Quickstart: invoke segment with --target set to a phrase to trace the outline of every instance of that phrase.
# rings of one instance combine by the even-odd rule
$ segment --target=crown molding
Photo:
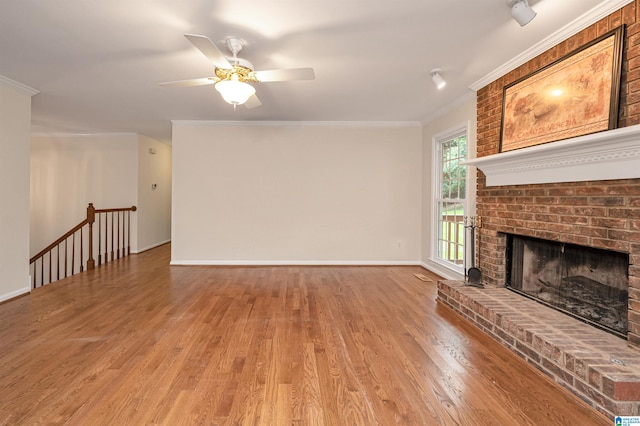
[[[39,91],[28,86],[0,75],[0,85],[17,91],[26,95],[33,96],[39,93]]]
[[[194,126],[227,126],[250,127],[321,127],[357,128],[395,128],[422,127],[422,123],[418,121],[221,121],[199,120],[172,120],[172,124]]]
[[[468,160],[463,163],[468,166],[475,166],[485,174],[487,186],[516,185],[567,182],[593,181],[640,178],[640,146],[637,141],[640,136],[640,125],[626,127],[544,144]]]
[[[477,91],[523,64],[548,50],[603,18],[620,9],[635,0],[609,0],[592,9],[556,32],[547,37],[530,48],[469,86],[472,90]]]
[[[49,137],[54,138],[80,138],[103,137],[132,136],[139,136],[140,134],[133,132],[99,132],[91,133],[69,132],[58,132],[36,131],[31,133],[31,137],[45,138]]]

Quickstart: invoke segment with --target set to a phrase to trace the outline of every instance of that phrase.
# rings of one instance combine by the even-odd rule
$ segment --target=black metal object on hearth
[[[480,227],[480,218],[476,216],[464,216],[465,239],[468,230],[470,234],[470,249],[471,265],[468,270],[466,267],[466,255],[465,258],[465,285],[481,288],[485,288],[482,282],[482,274],[479,268],[475,267],[475,230]],[[466,243],[465,245],[465,251],[466,249]]]

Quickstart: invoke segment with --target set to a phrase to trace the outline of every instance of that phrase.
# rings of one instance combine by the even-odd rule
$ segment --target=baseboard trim
[[[171,242],[171,239],[166,240],[140,249],[130,251],[133,254],[139,254],[141,253],[155,248],[169,243]]]
[[[249,260],[172,260],[169,265],[180,266],[203,266],[207,265],[218,266],[420,266],[420,261],[339,261],[335,260],[331,261],[314,261],[310,260],[298,261],[289,261],[271,260],[267,261]]]
[[[0,303],[5,302],[10,300],[21,296],[30,292],[32,287],[28,286],[2,295],[0,295]]]
[[[427,261],[425,262],[421,262],[420,265],[427,270],[437,274],[448,280],[464,280],[464,275],[456,272],[450,269],[431,261]]]

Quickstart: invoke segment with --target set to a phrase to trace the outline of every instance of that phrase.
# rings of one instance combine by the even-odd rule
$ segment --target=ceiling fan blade
[[[209,38],[205,36],[189,34],[185,34],[185,37],[212,62],[217,68],[229,69],[233,68],[225,56]]]
[[[258,97],[254,94],[249,98],[245,104],[246,108],[249,109],[255,108],[261,106],[262,104]]]
[[[315,79],[315,74],[313,68],[299,68],[295,69],[282,69],[276,70],[256,71],[253,73],[257,80],[261,82],[274,82],[279,81],[302,80],[311,80]]]
[[[220,79],[212,77],[205,77],[203,78],[191,79],[159,83],[160,86],[167,87],[186,87],[206,85],[217,83],[216,82]]]

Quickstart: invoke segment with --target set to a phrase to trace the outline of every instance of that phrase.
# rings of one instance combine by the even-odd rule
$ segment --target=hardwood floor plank
[[[305,425],[484,425],[507,424],[530,425],[567,424],[604,425],[610,422],[517,357],[434,301],[437,277],[419,267],[360,266],[356,267],[269,266],[263,267],[169,266],[170,246],[166,245],[35,290],[32,294],[0,305],[0,425],[70,424],[75,425],[153,424],[264,425],[284,424]],[[433,278],[430,283],[415,278],[417,273]]]
[[[303,409],[300,417],[301,423],[306,424],[323,425],[325,424],[322,399],[320,387],[318,366],[316,361],[315,346],[312,342],[305,342],[303,347],[304,353],[304,374],[302,388],[301,405]]]

